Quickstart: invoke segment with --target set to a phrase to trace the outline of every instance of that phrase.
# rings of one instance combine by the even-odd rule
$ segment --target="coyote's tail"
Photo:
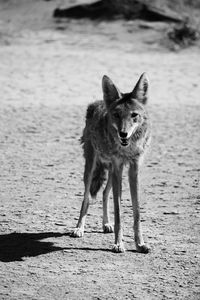
[[[106,169],[104,165],[102,163],[98,162],[94,171],[92,180],[90,189],[90,193],[93,198],[95,198],[98,192],[103,184],[103,183],[106,179]]]

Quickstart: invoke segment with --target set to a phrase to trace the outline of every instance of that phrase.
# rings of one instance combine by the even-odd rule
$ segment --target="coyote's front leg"
[[[104,233],[109,233],[113,232],[113,227],[110,222],[109,209],[109,193],[112,187],[112,170],[110,166],[108,174],[108,178],[106,186],[103,192],[103,229]]]
[[[138,175],[139,167],[138,163],[140,162],[136,161],[134,163],[130,164],[129,173],[129,178],[130,190],[131,194],[133,211],[134,219],[134,230],[136,247],[137,251],[143,253],[148,253],[149,249],[144,243],[141,226],[140,220],[140,216],[139,197],[139,178],[138,180],[139,174]]]
[[[123,252],[125,251],[123,243],[123,235],[121,217],[121,204],[122,180],[122,176],[123,164],[114,163],[113,165],[112,176],[113,198],[114,202],[114,212],[115,222],[114,226],[115,238],[115,243],[113,247],[113,252]]]
[[[85,185],[84,198],[82,204],[82,205],[79,218],[77,225],[75,229],[72,233],[71,236],[74,237],[82,237],[84,233],[84,229],[86,217],[89,206],[89,200],[90,188],[93,174],[96,164],[96,156],[91,146],[87,156],[86,157],[84,175],[84,187]]]

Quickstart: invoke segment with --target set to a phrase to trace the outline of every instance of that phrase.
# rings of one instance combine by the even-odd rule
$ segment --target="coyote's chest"
[[[146,143],[144,139],[145,138],[137,139],[133,138],[135,137],[131,137],[130,144],[126,147],[122,146],[117,139],[117,138],[109,134],[105,131],[103,133],[101,132],[96,131],[96,133],[92,135],[92,137],[91,141],[97,155],[99,159],[100,160],[104,163],[109,163],[113,161],[113,159],[116,159],[121,161],[126,164],[131,162],[139,158],[144,152],[146,147]]]

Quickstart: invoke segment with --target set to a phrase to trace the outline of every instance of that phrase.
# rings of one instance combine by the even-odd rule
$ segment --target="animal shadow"
[[[46,233],[15,233],[0,235],[0,261],[4,262],[19,261],[23,261],[23,257],[32,257],[56,251],[63,250],[63,248],[56,246],[51,242],[47,241],[41,241],[44,239],[56,237],[61,237],[65,235],[69,235],[69,233],[44,232]]]

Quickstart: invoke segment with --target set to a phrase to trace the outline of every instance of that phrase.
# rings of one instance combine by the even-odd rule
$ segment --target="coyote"
[[[104,233],[108,233],[113,232],[113,228],[110,222],[109,211],[109,193],[112,187],[113,192],[114,206],[114,221],[115,242],[113,248],[113,252],[124,252],[123,237],[121,217],[121,206],[122,176],[123,166],[129,163],[129,183],[132,202],[134,221],[134,233],[137,252],[148,253],[149,249],[144,243],[140,221],[139,200],[139,181],[138,177],[139,169],[145,150],[149,144],[150,140],[150,121],[146,109],[146,104],[148,96],[148,80],[146,74],[143,72],[132,92],[128,93],[122,93],[106,75],[103,76],[102,83],[103,95],[104,101],[96,101],[88,106],[86,117],[86,123],[81,141],[83,146],[85,160],[84,181],[85,188],[83,201],[77,226],[72,233],[72,237],[83,237],[85,221],[89,205],[89,194],[93,197],[95,197],[103,183],[107,175],[107,183],[103,192],[103,229]]]

